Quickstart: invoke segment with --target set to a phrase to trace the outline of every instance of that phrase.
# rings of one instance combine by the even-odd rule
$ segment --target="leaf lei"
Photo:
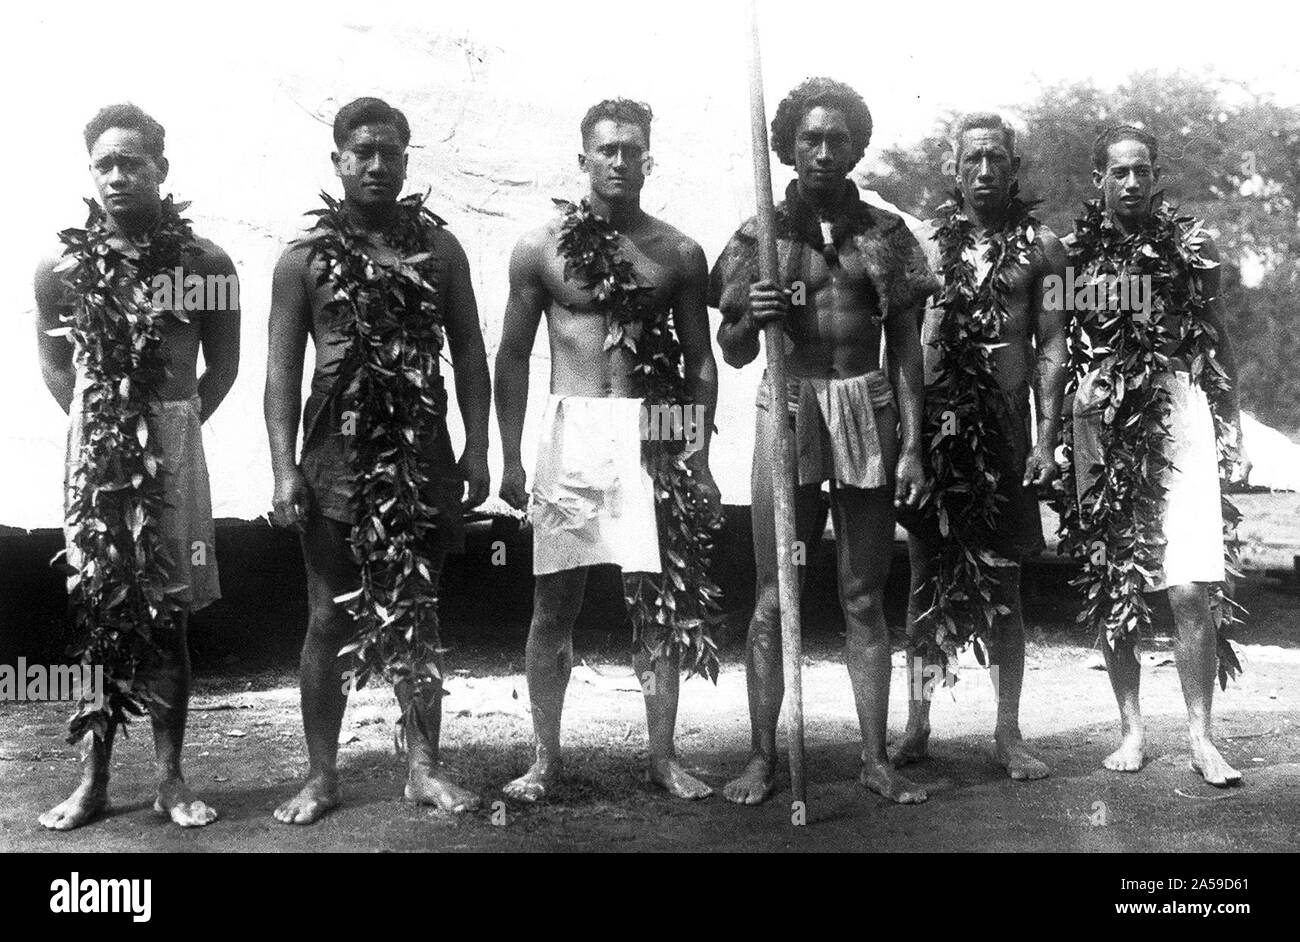
[[[717,681],[718,667],[716,648],[708,630],[719,614],[721,590],[708,573],[714,538],[721,528],[721,516],[712,512],[682,448],[658,439],[643,442],[643,454],[654,488],[662,572],[625,579],[626,600],[635,638],[655,659],[672,656],[690,675],[701,674]],[[648,288],[638,282],[634,266],[622,256],[618,232],[605,220],[595,215],[585,199],[578,205],[559,199],[553,201],[563,214],[556,252],[565,259],[564,276],[593,292],[593,306],[608,318],[607,350],[623,347],[635,360],[632,371],[643,383],[646,407],[689,405],[680,349],[670,315],[643,301]]]
[[[81,562],[78,570],[70,572],[70,592],[77,634],[72,650],[85,666],[103,666],[105,689],[98,709],[86,690],[70,722],[68,742],[76,745],[89,731],[101,739],[158,700],[145,680],[162,656],[156,639],[174,629],[173,615],[181,608],[172,596],[185,588],[168,580],[173,560],[158,527],[165,500],[163,459],[146,422],[169,364],[158,323],[167,313],[154,311],[148,293],[153,276],[178,267],[195,237],[182,213],[189,204],[163,199],[159,222],[148,235],[134,240],[109,228],[105,211],[91,199],[85,228],[60,231],[65,260],[57,266],[73,296],[73,311],[61,319],[65,326],[49,332],[71,337],[84,384],[81,401],[83,427],[76,467],[71,476],[66,522]]]
[[[1206,235],[1201,221],[1179,213],[1157,194],[1149,226],[1126,236],[1107,215],[1100,200],[1086,202],[1084,215],[1076,221],[1071,261],[1088,279],[1151,277],[1151,316],[1102,310],[1076,312],[1071,322],[1067,401],[1072,401],[1083,376],[1099,369],[1101,388],[1111,391],[1103,414],[1102,449],[1107,459],[1096,482],[1076,501],[1072,424],[1065,423],[1066,470],[1061,479],[1061,552],[1082,560],[1083,570],[1072,582],[1084,592],[1085,604],[1079,617],[1113,644],[1119,637],[1136,636],[1151,624],[1150,609],[1143,593],[1148,579],[1162,564],[1164,543],[1159,524],[1165,492],[1159,477],[1171,466],[1164,448],[1171,437],[1166,422],[1170,397],[1157,380],[1173,371],[1166,349],[1190,365],[1191,379],[1205,389],[1214,418],[1222,472],[1228,465],[1228,425],[1222,409],[1231,384],[1215,356],[1216,332],[1205,319],[1206,297],[1199,274],[1218,265],[1202,255]],[[1218,630],[1218,670],[1221,687],[1242,669],[1225,633],[1236,622],[1235,604],[1217,584],[1210,595]],[[1236,574],[1236,524],[1241,516],[1226,496],[1221,496],[1227,570]]]
[[[437,618],[436,579],[428,544],[438,523],[438,508],[426,501],[420,487],[429,481],[424,458],[446,410],[435,382],[445,333],[434,280],[435,257],[429,250],[432,232],[446,223],[424,206],[425,196],[412,195],[400,200],[384,241],[400,255],[396,265],[374,259],[372,237],[348,217],[341,202],[322,192],[326,208],[309,212],[318,220],[306,238],[308,261],[323,260],[317,283],[333,290],[324,310],[341,321],[346,350],[339,366],[346,389],[355,386],[357,419],[350,458],[357,485],[352,499],[356,518],[349,540],[360,568],[361,588],[334,600],[346,604],[358,628],[339,654],[353,656],[355,686],[362,687],[373,675],[410,685],[413,695],[401,719],[402,733],[420,716],[416,707],[441,694],[441,676],[436,662],[439,650],[424,628]]]
[[[943,219],[933,237],[939,244],[943,288],[936,305],[944,312],[934,344],[939,354],[937,376],[927,391],[927,430],[929,471],[936,484],[924,511],[936,520],[942,538],[931,581],[917,591],[925,591],[930,604],[918,620],[928,635],[914,639],[914,644],[937,655],[945,665],[954,660],[960,647],[972,640],[978,661],[985,663],[980,641],[991,633],[996,616],[1008,613],[1007,607],[993,600],[999,581],[994,569],[1015,565],[989,549],[997,533],[1000,508],[1001,454],[1010,447],[996,418],[1002,396],[993,361],[993,350],[1000,345],[1016,272],[1029,264],[1039,222],[1031,213],[1035,203],[1021,201],[1013,184],[999,230],[989,232],[985,258],[991,266],[987,275],[979,280],[966,252],[976,249],[975,225],[965,213],[960,190],[937,210]]]

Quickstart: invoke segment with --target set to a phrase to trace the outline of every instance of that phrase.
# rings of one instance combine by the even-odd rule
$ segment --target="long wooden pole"
[[[786,694],[787,739],[793,800],[806,809],[805,757],[801,663],[800,591],[792,557],[796,537],[793,507],[793,453],[786,408],[787,394],[784,329],[780,323],[769,322],[764,328],[769,393],[770,439],[775,445],[771,468],[783,658]],[[757,206],[759,265],[762,279],[779,282],[769,149],[763,88],[756,0],[749,0],[750,39],[749,72],[752,151]]]

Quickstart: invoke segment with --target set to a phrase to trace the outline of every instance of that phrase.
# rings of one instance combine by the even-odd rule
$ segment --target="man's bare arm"
[[[206,422],[216,410],[229,392],[237,377],[239,368],[241,312],[238,303],[238,282],[236,270],[229,256],[217,246],[209,243],[200,264],[193,266],[196,273],[226,278],[233,289],[226,293],[226,304],[220,309],[202,311],[201,342],[205,368],[198,381],[198,392],[200,399],[200,422]]]
[[[760,351],[759,337],[763,329],[753,319],[751,312],[747,309],[738,319],[725,319],[728,313],[724,311],[724,319],[718,330],[718,343],[723,352],[724,362],[734,368],[741,368],[756,359]]]
[[[541,317],[549,297],[540,277],[540,254],[546,238],[546,230],[524,236],[516,245],[512,253],[509,266],[510,292],[503,320],[502,335],[495,362],[495,400],[503,453],[502,497],[513,506],[520,508],[527,502],[522,469],[521,441],[528,396],[530,357]]]
[[[36,304],[36,324],[39,361],[42,377],[51,394],[65,413],[69,413],[75,384],[75,373],[73,365],[73,348],[66,335],[50,336],[49,331],[62,327],[62,316],[71,312],[68,290],[61,277],[55,270],[61,259],[56,256],[44,260],[38,265],[34,280]]]
[[[449,240],[450,281],[445,326],[452,360],[457,397],[466,433],[466,450],[486,453],[488,448],[489,422],[491,407],[491,383],[468,259],[460,243],[449,233],[445,233]]]
[[[695,242],[685,241],[680,250],[683,279],[673,307],[674,322],[683,354],[687,392],[690,404],[703,407],[702,426],[696,429],[698,449],[688,461],[693,468],[704,470],[708,468],[709,447],[716,405],[718,377],[709,329],[707,303],[708,281],[707,261],[701,248]]]
[[[1054,450],[1060,435],[1063,391],[1066,379],[1067,338],[1067,312],[1045,304],[1047,290],[1054,282],[1063,283],[1067,263],[1065,249],[1054,235],[1043,235],[1041,239],[1041,260],[1031,299],[1031,315],[1037,350],[1035,377],[1035,392],[1038,417],[1037,441]]]
[[[491,396],[491,383],[468,259],[458,240],[444,229],[443,234],[448,241],[449,268],[448,305],[445,320],[445,327],[452,360],[457,399],[466,434],[465,449],[460,461],[460,469],[469,487],[464,509],[478,506],[489,496],[490,486],[487,458]]]
[[[264,414],[267,428],[275,486],[274,506],[279,522],[285,525],[300,524],[308,495],[305,482],[297,466],[295,453],[301,402],[301,387],[305,349],[311,312],[307,281],[309,275],[305,249],[295,247],[286,251],[277,263],[273,276],[272,294],[268,330],[268,358],[264,402]]]
[[[900,419],[900,453],[895,492],[895,505],[915,505],[924,492],[925,478],[921,462],[922,450],[922,420],[924,404],[924,383],[923,362],[918,325],[921,316],[915,308],[897,311],[886,320],[888,374],[895,391]]]
[[[1224,322],[1222,303],[1219,295],[1221,280],[1219,267],[1199,271],[1204,294],[1210,298],[1203,308],[1205,321],[1217,334],[1215,357],[1225,373],[1230,384],[1230,390],[1223,404],[1228,411],[1224,417],[1239,433],[1240,427],[1240,399],[1237,380],[1237,370],[1232,343]],[[1202,251],[1203,256],[1208,260],[1219,262],[1220,256],[1214,241],[1207,236]]]

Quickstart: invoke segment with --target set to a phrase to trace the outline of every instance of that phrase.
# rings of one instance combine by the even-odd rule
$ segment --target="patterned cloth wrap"
[[[193,612],[221,598],[208,473],[203,445],[200,418],[200,400],[197,395],[189,399],[159,402],[146,419],[150,437],[161,452],[160,470],[165,490],[165,505],[159,517],[159,533],[173,561],[168,577],[171,583],[187,585],[187,589],[175,595],[175,600]],[[82,402],[85,389],[84,378],[79,372],[70,409],[70,422],[65,459],[65,517],[72,497],[71,482],[80,461],[80,448],[84,427]],[[82,561],[73,539],[73,530],[65,525],[64,531],[68,563],[79,571]]]

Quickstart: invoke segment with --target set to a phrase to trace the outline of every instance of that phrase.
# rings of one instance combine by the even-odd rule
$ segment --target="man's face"
[[[90,154],[90,169],[101,203],[109,214],[126,218],[146,216],[156,213],[160,204],[160,187],[166,178],[168,167],[165,158],[151,156],[146,150],[144,134],[140,130],[110,127],[94,142]]]
[[[373,206],[396,202],[405,182],[408,158],[406,147],[397,128],[390,124],[364,124],[353,129],[339,153],[332,155],[336,174],[342,182],[346,200],[358,206]]]
[[[1005,203],[1020,166],[1020,160],[1008,149],[1004,134],[998,129],[974,128],[964,131],[958,144],[959,153],[957,167],[959,185],[966,204],[978,211],[997,211]]]
[[[838,195],[845,179],[861,157],[855,147],[845,114],[840,109],[817,106],[806,112],[796,130],[794,144],[795,169],[797,173],[801,192],[812,197]]]
[[[624,201],[638,198],[650,165],[648,141],[643,130],[639,125],[607,118],[597,121],[589,130],[583,153],[579,155],[579,166],[589,177],[591,193],[607,201]]]
[[[1147,146],[1136,140],[1122,140],[1109,145],[1106,170],[1093,172],[1094,184],[1102,191],[1106,209],[1121,219],[1141,220],[1149,215],[1153,187],[1159,178],[1159,169],[1154,164]]]

